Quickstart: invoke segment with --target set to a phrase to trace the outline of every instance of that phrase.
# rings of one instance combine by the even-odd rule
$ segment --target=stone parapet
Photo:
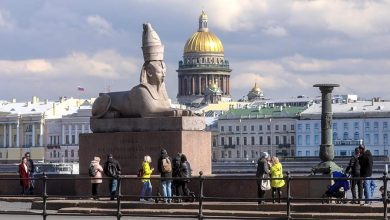
[[[90,123],[91,130],[95,133],[120,132],[124,132],[157,131],[200,131],[205,129],[205,121],[204,117],[149,117],[145,118],[119,118],[99,119],[91,118]]]

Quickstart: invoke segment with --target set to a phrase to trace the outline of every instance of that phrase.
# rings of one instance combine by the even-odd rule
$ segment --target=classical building
[[[86,133],[91,133],[90,127],[91,107],[91,102],[85,101],[82,105],[71,114],[65,115],[61,118],[50,119],[46,120],[46,126],[47,130],[45,138],[47,141],[45,152],[45,162],[79,162],[79,134]]]
[[[199,29],[187,41],[184,48],[183,60],[179,61],[178,76],[178,93],[177,98],[179,103],[191,106],[196,106],[218,100],[227,101],[231,100],[230,91],[230,73],[229,62],[225,59],[223,46],[219,38],[208,29],[208,17],[203,11],[202,12],[199,18]],[[216,93],[210,96],[210,92],[209,88],[212,86],[211,92]],[[208,100],[211,96],[214,100]]]
[[[360,143],[364,143],[373,155],[384,155],[388,156],[390,147],[389,140],[390,131],[389,127],[390,123],[390,102],[366,101],[354,101],[349,97],[344,97],[338,104],[336,99],[332,104],[333,118],[333,140],[335,156],[351,156],[354,150]],[[296,156],[319,156],[319,147],[321,143],[321,104],[313,104],[306,110],[301,113],[300,119],[297,123],[296,137],[297,141],[296,150]]]
[[[49,141],[45,137],[48,131],[46,121],[49,119],[60,118],[64,115],[74,113],[85,100],[61,97],[59,101],[48,101],[50,100],[39,101],[38,97],[34,96],[31,101],[23,102],[18,102],[14,99],[9,102],[2,102],[0,105],[0,163],[12,163],[19,162],[25,152],[29,151],[33,160],[45,161],[45,148]]]
[[[265,99],[264,94],[263,92],[257,84],[256,82],[254,86],[251,90],[250,90],[247,96],[248,97],[248,101],[253,102],[251,101],[259,100],[263,100]]]
[[[300,113],[307,107],[264,107],[254,108],[232,109],[220,116],[217,122],[217,127],[218,131],[215,137],[213,149],[213,161],[234,161],[257,160],[262,152],[267,152],[271,155],[284,156],[291,156],[295,155],[295,127]]]

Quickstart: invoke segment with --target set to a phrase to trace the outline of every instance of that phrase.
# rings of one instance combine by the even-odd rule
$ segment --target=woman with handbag
[[[285,184],[285,183],[284,179],[279,179],[282,178],[283,178],[283,170],[282,165],[279,161],[278,157],[274,157],[276,156],[272,157],[272,165],[270,171],[271,180],[272,194],[272,202],[275,203],[275,194],[277,191],[278,195],[278,203],[280,203],[281,199],[281,189]],[[278,179],[273,179],[276,178]]]
[[[258,201],[258,205],[263,204],[265,203],[264,198],[266,190],[270,190],[270,180],[264,179],[269,177],[268,175],[270,171],[268,162],[269,156],[268,152],[263,152],[257,162],[257,166],[256,177],[258,178],[257,182],[258,196],[259,200]]]

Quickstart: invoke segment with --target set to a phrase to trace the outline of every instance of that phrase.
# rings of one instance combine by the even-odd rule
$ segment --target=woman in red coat
[[[27,158],[23,156],[21,164],[19,164],[19,174],[21,179],[20,180],[20,184],[22,188],[22,195],[28,194],[28,192],[30,187],[29,172],[28,174]]]

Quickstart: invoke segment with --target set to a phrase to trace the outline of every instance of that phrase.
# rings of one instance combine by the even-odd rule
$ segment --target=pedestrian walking
[[[154,170],[154,168],[151,168],[150,165],[152,161],[150,156],[148,155],[146,155],[142,164],[142,177],[141,181],[143,184],[143,185],[140,196],[140,201],[143,202],[148,201],[152,202],[154,201],[152,197],[152,185],[150,179],[151,175]],[[146,193],[146,198],[145,196]]]
[[[26,151],[25,156],[27,160],[28,171],[30,180],[29,193],[31,195],[35,194],[34,193],[35,183],[34,174],[35,176],[35,167],[34,162],[31,158],[31,153]]]
[[[90,168],[89,172],[91,177],[92,191],[92,193],[93,199],[98,200],[99,200],[99,189],[102,182],[102,177],[103,169],[101,165],[100,164],[100,157],[95,156],[93,160],[92,160],[90,164]]]
[[[176,153],[178,154],[173,158],[172,163],[172,177],[175,178],[179,178],[180,176],[180,169],[181,159],[181,155],[180,153]],[[180,180],[178,179],[173,179],[172,184],[172,195],[175,196],[180,196],[180,183],[179,185]],[[181,199],[175,199],[175,202],[181,202]]]
[[[351,180],[351,181],[352,201],[349,203],[354,204],[360,204],[361,200],[362,200],[363,188],[363,184],[361,179],[357,179],[355,178],[360,178],[360,165],[359,161],[360,151],[358,147],[356,147],[354,153],[349,162],[349,164],[345,171],[346,174],[350,174]],[[358,194],[358,198],[357,200],[356,193],[356,187],[357,186]]]
[[[181,158],[180,170],[180,175],[181,179],[179,181],[179,188],[180,188],[179,192],[180,194],[178,195],[186,197],[185,201],[189,201],[190,200],[189,195],[190,197],[190,191],[188,187],[188,183],[190,182],[191,174],[191,168],[190,164],[187,159],[187,157],[183,154],[181,154]]]
[[[19,165],[19,170],[20,184],[22,188],[21,194],[24,195],[25,195],[29,194],[30,182],[28,168],[28,161],[26,157],[23,157],[20,164]]]
[[[114,159],[112,154],[108,154],[110,155],[107,155],[107,160],[104,165],[104,172],[106,176],[110,177],[109,182],[109,188],[110,196],[110,200],[115,200],[116,195],[117,197],[117,192],[119,187],[118,182],[118,178],[121,173],[121,167],[118,161]]]
[[[360,155],[358,159],[359,160],[360,168],[360,173],[361,177],[364,177],[363,182],[363,188],[364,192],[365,202],[364,204],[369,204],[371,203],[370,198],[371,200],[371,191],[370,187],[372,184],[372,180],[370,179],[372,175],[373,162],[373,158],[371,153],[370,150],[366,149],[364,145],[362,143],[359,147]]]
[[[283,170],[282,165],[279,161],[278,157],[273,156],[271,161],[272,165],[270,169],[271,182],[272,192],[272,202],[275,203],[275,197],[277,192],[278,196],[278,203],[282,202],[281,201],[281,189],[285,184],[285,182],[283,178]]]
[[[172,162],[166,150],[165,149],[161,149],[161,155],[158,161],[158,171],[160,172],[161,178],[161,188],[164,201],[164,202],[169,203],[171,202],[172,192],[171,188],[172,180],[171,181],[172,175]]]
[[[266,202],[264,201],[266,190],[270,190],[271,188],[270,184],[270,180],[266,180],[263,178],[268,178],[270,173],[269,164],[268,159],[269,161],[269,155],[267,152],[263,152],[257,162],[257,168],[256,172],[257,182],[257,192],[259,200],[258,201],[258,205],[263,204]]]

